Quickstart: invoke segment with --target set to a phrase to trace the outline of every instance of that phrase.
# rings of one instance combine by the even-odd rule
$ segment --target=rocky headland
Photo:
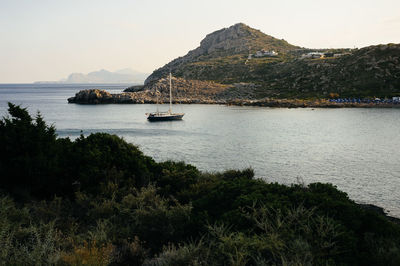
[[[400,44],[390,44],[371,46],[359,49],[312,49],[302,48],[265,34],[242,23],[238,23],[230,27],[219,30],[207,35],[201,42],[199,47],[176,59],[156,70],[147,78],[143,86],[133,86],[118,94],[110,94],[104,91],[94,90],[82,91],[67,100],[72,103],[90,104],[113,103],[152,103],[169,101],[168,81],[167,76],[170,71],[176,77],[172,79],[174,103],[207,103],[249,105],[283,107],[374,107],[379,105],[372,103],[333,103],[326,100],[333,95],[337,98],[391,98],[400,95]],[[396,105],[381,102],[378,107],[391,107]],[[317,99],[312,101],[299,99]]]

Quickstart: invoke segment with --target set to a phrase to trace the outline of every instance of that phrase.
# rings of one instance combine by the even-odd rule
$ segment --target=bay
[[[144,113],[155,111],[155,105],[79,105],[67,103],[67,98],[72,96],[81,89],[94,88],[106,89],[112,93],[120,92],[128,85],[117,85],[5,84],[0,84],[0,116],[7,115],[7,101],[25,106],[33,114],[40,110],[46,121],[56,126],[59,137],[75,138],[81,134],[87,135],[96,132],[115,134],[136,145],[146,154],[158,161],[170,160],[181,161],[195,165],[201,170],[210,172],[235,169],[253,168],[257,177],[262,178],[270,182],[278,182],[283,184],[321,182],[334,184],[358,202],[374,204],[385,208],[390,215],[400,217],[400,109],[296,109],[249,107],[214,105],[174,105],[174,111],[186,113],[183,121],[152,123],[147,121]],[[168,110],[168,106],[160,106],[160,109]]]

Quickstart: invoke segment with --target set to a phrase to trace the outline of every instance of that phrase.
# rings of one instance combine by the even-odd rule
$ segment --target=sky
[[[400,43],[400,0],[333,0],[329,1],[321,0],[281,0],[277,1],[263,0],[195,0],[113,0],[0,0],[0,83],[27,83],[38,81],[60,80],[75,72],[87,73],[93,71],[103,69],[114,71],[125,68],[130,68],[142,72],[149,73],[176,58],[199,46],[201,40],[209,33],[242,22],[269,35],[285,40],[294,45],[311,48],[357,48],[384,43]]]

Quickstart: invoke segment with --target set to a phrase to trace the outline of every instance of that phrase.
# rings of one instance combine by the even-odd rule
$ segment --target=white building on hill
[[[267,51],[263,49],[261,50],[256,52],[253,56],[256,57],[271,57],[278,56],[278,53],[273,50],[269,51]]]

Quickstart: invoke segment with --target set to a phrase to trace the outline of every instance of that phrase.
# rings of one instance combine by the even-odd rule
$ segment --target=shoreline
[[[248,106],[270,107],[285,108],[400,108],[400,104],[386,103],[338,103],[330,102],[326,99],[318,100],[312,100],[290,99],[269,99],[267,100],[253,100],[235,101],[227,103],[227,105]]]
[[[256,99],[241,99],[217,98],[216,95],[208,96],[199,96],[196,98],[177,98],[173,100],[173,104],[212,104],[234,106],[255,106],[264,107],[287,108],[400,108],[400,103],[384,103],[380,102],[362,103],[352,102],[340,103],[332,102],[327,99],[306,100],[304,99],[274,99],[270,98]],[[116,94],[112,94],[104,90],[93,89],[89,90],[81,90],[73,97],[68,98],[68,103],[83,104],[157,104],[155,93],[151,92],[125,92]],[[169,103],[167,96],[163,96],[159,101],[160,104]]]

